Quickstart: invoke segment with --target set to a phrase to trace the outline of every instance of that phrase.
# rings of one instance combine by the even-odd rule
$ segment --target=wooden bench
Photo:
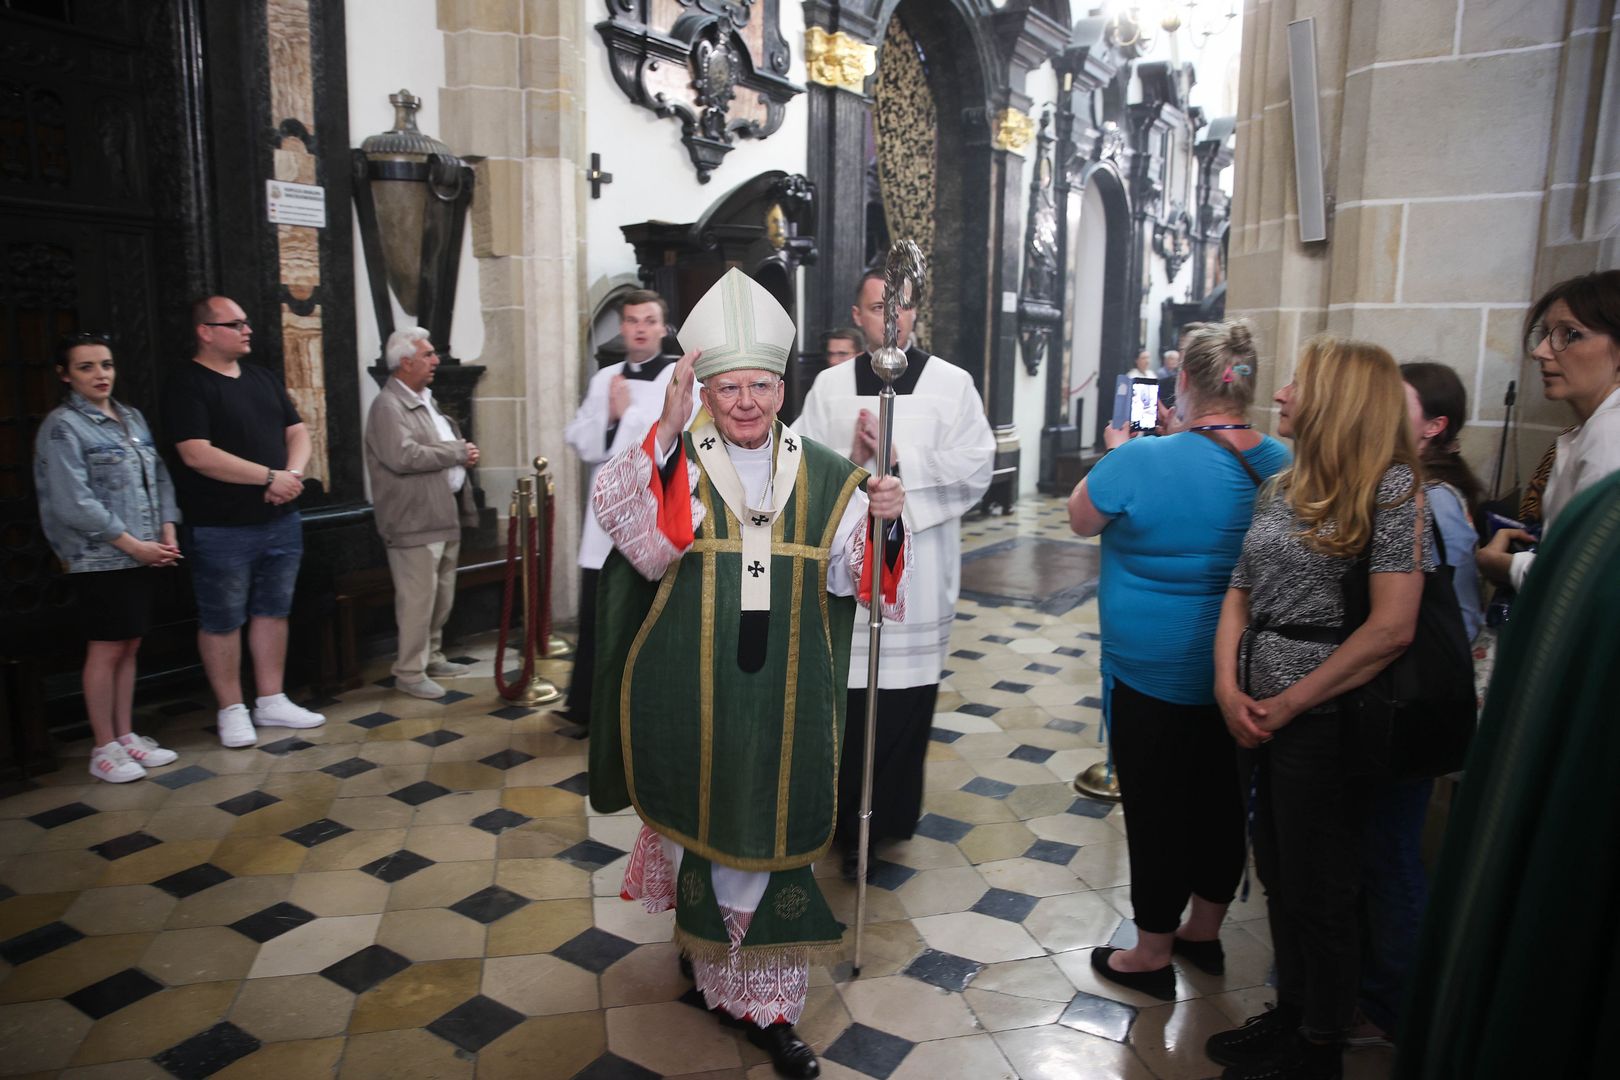
[[[335,597],[336,615],[335,629],[337,652],[336,689],[355,689],[363,684],[357,644],[357,614],[360,610],[393,603],[394,592],[390,571],[386,565],[347,573],[338,578]],[[458,595],[465,590],[505,582],[506,554],[504,548],[463,551],[456,573],[456,590]]]

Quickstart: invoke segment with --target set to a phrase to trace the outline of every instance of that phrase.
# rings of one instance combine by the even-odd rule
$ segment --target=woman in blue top
[[[1176,383],[1180,431],[1167,437],[1125,441],[1125,433],[1111,428],[1108,441],[1117,445],[1083,480],[1069,500],[1070,523],[1078,535],[1101,535],[1100,611],[1105,713],[1126,818],[1137,943],[1132,949],[1098,948],[1090,959],[1100,977],[1166,1000],[1175,998],[1174,952],[1212,975],[1225,971],[1219,930],[1241,875],[1245,850],[1242,797],[1235,750],[1214,695],[1213,643],[1224,594],[1242,546],[1259,484],[1289,463],[1284,445],[1253,430],[1245,415],[1253,397],[1257,359],[1250,327],[1239,321],[1191,327],[1184,336],[1183,363]],[[1193,908],[1185,925],[1180,920],[1190,896]]]
[[[119,784],[145,777],[147,768],[173,763],[176,753],[131,730],[137,650],[149,623],[157,577],[150,568],[172,566],[181,556],[174,532],[179,516],[171,480],[141,412],[112,398],[116,367],[107,337],[82,332],[63,339],[57,349],[56,372],[69,389],[66,401],[43,420],[35,444],[34,473],[41,523],[47,541],[77,585],[79,616],[87,647],[81,682],[95,746],[88,766],[91,776]]]

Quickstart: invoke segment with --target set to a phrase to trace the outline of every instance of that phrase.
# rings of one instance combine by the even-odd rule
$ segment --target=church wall
[[[346,0],[345,11],[348,29],[347,68],[351,141],[357,146],[367,136],[390,129],[395,115],[388,96],[406,88],[423,100],[416,119],[421,131],[451,141],[444,129],[438,89],[445,84],[445,37],[437,26],[436,0]],[[485,334],[480,304],[480,264],[473,254],[470,229],[464,236],[450,346],[452,354],[473,363],[483,354]],[[358,222],[354,223],[356,351],[361,397],[360,415],[364,417],[379,389],[366,370],[380,357],[382,347],[371,299]],[[397,327],[413,324],[390,293]],[[491,35],[492,43],[516,60],[516,48]]]
[[[1470,391],[1471,418],[1463,434],[1464,454],[1487,481],[1502,426],[1504,392],[1509,379],[1519,382],[1517,458],[1526,477],[1550,440],[1572,420],[1566,407],[1543,400],[1538,379],[1519,342],[1523,313],[1538,293],[1559,279],[1617,263],[1620,231],[1612,132],[1620,128],[1620,61],[1613,46],[1614,22],[1598,22],[1604,6],[1579,0],[1528,5],[1507,0],[1446,0],[1418,5],[1388,0],[1251,0],[1246,6],[1228,309],[1254,317],[1270,364],[1262,368],[1262,401],[1287,377],[1302,339],[1323,330],[1375,340],[1401,359],[1431,358],[1456,367]],[[1298,239],[1285,36],[1290,19],[1316,17],[1324,170],[1331,204],[1327,242],[1304,245]]]
[[[680,223],[696,221],[711,204],[748,179],[768,170],[805,173],[808,150],[808,98],[802,93],[788,102],[782,126],[765,140],[739,139],[706,184],[701,182],[682,141],[679,120],[659,117],[646,108],[633,104],[612,78],[607,47],[593,26],[602,16],[602,4],[575,0],[582,9],[581,30],[584,61],[585,151],[601,154],[602,168],[613,175],[613,183],[602,187],[600,198],[586,201],[585,276],[589,287],[621,273],[636,273],[635,253],[620,231],[621,225],[652,220]],[[801,4],[787,0],[780,5],[780,29],[791,53],[787,78],[801,87],[806,85],[803,11]]]
[[[353,142],[392,126],[387,95],[405,86],[423,100],[417,125],[474,165],[476,186],[468,216],[450,343],[439,342],[464,362],[486,368],[473,391],[473,416],[482,459],[477,473],[488,504],[505,518],[513,487],[538,454],[549,459],[558,488],[553,616],[564,622],[575,612],[577,577],[571,571],[577,548],[580,494],[561,433],[581,389],[575,362],[583,327],[583,98],[580,36],[588,4],[576,0],[347,0],[350,95]],[[357,361],[363,369],[378,357],[377,333],[358,253],[356,319],[361,338]],[[367,401],[376,392],[367,374]]]

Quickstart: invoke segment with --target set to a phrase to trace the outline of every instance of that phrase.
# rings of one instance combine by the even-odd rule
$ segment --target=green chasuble
[[[644,580],[616,550],[602,568],[598,596],[598,652],[590,744],[590,799],[599,811],[612,812],[632,803],[645,823],[701,858],[748,872],[804,869],[827,850],[833,833],[854,600],[826,593],[831,542],[850,498],[867,474],[841,455],[806,439],[791,496],[771,527],[770,604],[763,668],[748,673],[739,666],[742,552],[739,525],[699,466],[691,434],[684,435],[688,469],[699,469],[697,494],[706,512],[694,543],[656,583]]]
[[[1413,996],[1399,1041],[1398,1075],[1409,1080],[1492,1080],[1527,1077],[1569,1078],[1605,1075],[1620,1002],[1620,680],[1620,473],[1575,498],[1555,522],[1504,629],[1483,716],[1447,833],[1413,978]]]

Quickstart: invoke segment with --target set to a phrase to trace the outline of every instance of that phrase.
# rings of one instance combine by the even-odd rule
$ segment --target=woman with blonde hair
[[[1394,360],[1382,347],[1362,342],[1317,338],[1304,345],[1293,381],[1277,393],[1280,435],[1294,438],[1294,461],[1262,493],[1224,600],[1215,640],[1215,694],[1253,787],[1255,864],[1266,892],[1277,970],[1277,1004],[1238,1029],[1211,1036],[1205,1048],[1230,1080],[1336,1080],[1341,1074],[1342,1045],[1357,1005],[1359,946],[1357,911],[1364,788],[1349,771],[1335,698],[1366,683],[1403,652],[1414,636],[1425,572],[1433,569],[1432,519],[1424,504],[1419,456],[1408,422],[1403,381]],[[1347,625],[1342,586],[1346,574],[1367,572],[1371,611],[1360,626]]]

